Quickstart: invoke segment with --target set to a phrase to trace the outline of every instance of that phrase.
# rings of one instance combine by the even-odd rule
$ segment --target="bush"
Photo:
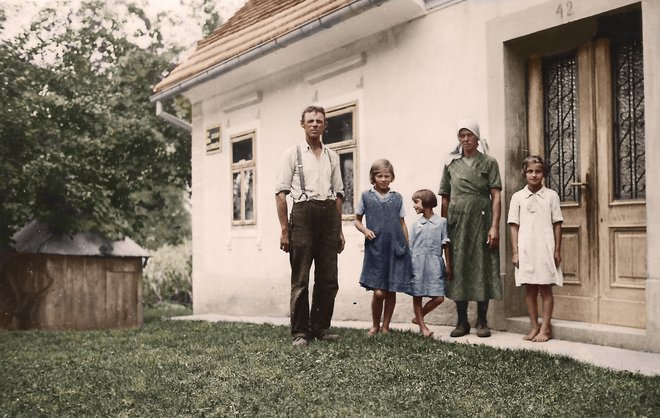
[[[144,309],[143,320],[145,325],[153,323],[174,317],[191,315],[193,314],[192,307],[188,305],[186,306],[179,304],[168,302],[162,302],[154,306],[150,306]]]
[[[143,286],[143,293],[144,301],[147,306],[153,306],[165,302],[173,302],[188,305],[192,304],[192,247],[190,239],[176,246],[164,245],[153,253],[144,269]]]

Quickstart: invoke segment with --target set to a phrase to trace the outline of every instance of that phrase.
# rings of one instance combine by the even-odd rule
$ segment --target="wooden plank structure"
[[[143,261],[149,254],[128,237],[118,241],[109,241],[95,233],[82,233],[71,236],[53,234],[45,224],[34,221],[15,234],[14,252],[6,252],[0,255],[0,329],[15,330],[35,329],[46,330],[80,330],[139,327],[142,323],[142,273]]]

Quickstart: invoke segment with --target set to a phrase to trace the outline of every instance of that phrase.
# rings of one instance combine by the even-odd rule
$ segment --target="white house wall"
[[[289,316],[289,257],[279,250],[279,225],[275,209],[274,181],[282,151],[305,139],[299,123],[301,110],[311,103],[329,108],[357,102],[358,148],[356,158],[356,204],[361,191],[369,187],[369,165],[377,158],[390,158],[397,177],[392,187],[405,197],[408,227],[417,220],[409,198],[417,188],[438,189],[444,156],[455,146],[454,123],[463,116],[479,119],[482,135],[489,140],[490,152],[498,161],[504,178],[506,128],[505,124],[502,40],[494,50],[488,23],[527,10],[561,3],[542,0],[469,0],[430,11],[425,16],[338,47],[319,34],[216,79],[186,92],[193,103],[193,285],[195,314],[210,313],[263,316]],[[252,130],[256,131],[254,148],[256,163],[256,226],[232,226],[232,189],[230,167],[230,136]],[[350,221],[343,224],[347,247],[339,257],[340,288],[336,304],[334,319],[370,319],[370,294],[357,285],[363,258],[362,237]],[[651,115],[658,104],[658,79],[649,69],[658,64],[658,43],[645,47],[649,38],[659,39],[657,21],[654,27],[644,29],[649,134],[660,132]],[[658,248],[658,222],[650,219],[659,210],[658,193],[648,189],[649,245]],[[592,9],[607,10],[629,2],[613,0],[572,0],[576,10],[588,16]],[[313,83],[305,79],[340,61],[357,62],[362,55],[365,62]],[[206,154],[204,130],[216,125],[222,125],[222,152]],[[399,295],[394,321],[408,321],[412,316],[411,297]],[[430,317],[430,322],[449,324],[455,320],[451,301]],[[659,293],[658,261],[649,255],[649,271],[654,295]],[[538,16],[536,22],[519,22],[533,32],[549,25],[554,16]],[[651,0],[643,2],[644,12],[657,17],[660,6]],[[502,324],[503,309],[500,302],[491,313],[496,324]],[[658,161],[659,149],[649,147],[648,158]],[[650,180],[659,169],[648,164]],[[297,51],[304,51],[311,59],[301,60]],[[505,250],[503,241],[501,251],[503,264]],[[296,56],[296,66],[287,65]],[[650,303],[657,311],[660,302]],[[368,12],[358,18],[368,20]],[[341,31],[341,23],[331,30]],[[506,230],[503,219],[501,233]]]

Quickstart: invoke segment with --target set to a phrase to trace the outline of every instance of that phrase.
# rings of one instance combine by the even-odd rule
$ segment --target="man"
[[[344,247],[344,238],[341,227],[342,202],[344,194],[338,154],[322,144],[321,136],[327,124],[324,108],[310,105],[303,111],[300,124],[305,133],[305,142],[284,151],[277,179],[276,194],[276,207],[281,228],[280,249],[289,254],[291,269],[291,332],[294,347],[306,346],[312,338],[322,341],[337,341],[339,336],[330,332],[330,327],[338,285],[337,257]],[[314,283],[310,313],[308,291],[310,269],[313,261],[315,268]],[[294,202],[289,222],[287,218],[288,209],[286,196],[289,192]]]

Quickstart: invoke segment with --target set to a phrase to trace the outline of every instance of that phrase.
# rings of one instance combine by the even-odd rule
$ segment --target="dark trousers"
[[[333,313],[335,298],[339,288],[337,263],[340,240],[341,223],[334,199],[324,201],[310,201],[294,203],[290,217],[289,234],[289,250],[291,269],[291,333],[293,338],[300,337],[310,338],[323,336],[328,333]],[[314,263],[314,279],[311,312],[309,306],[309,277],[312,263]]]

